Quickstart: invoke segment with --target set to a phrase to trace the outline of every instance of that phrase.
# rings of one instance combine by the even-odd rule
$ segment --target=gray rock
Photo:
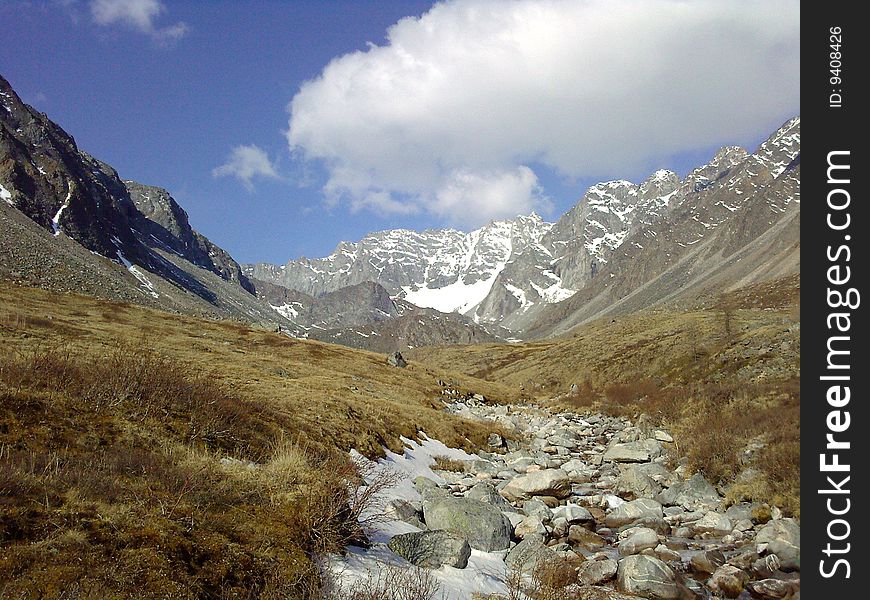
[[[621,555],[626,556],[638,554],[647,549],[653,549],[659,544],[658,535],[654,530],[645,527],[631,528],[624,533],[628,534],[618,545],[618,550]]]
[[[585,508],[581,506],[573,504],[566,504],[552,509],[553,518],[564,518],[570,523],[576,523],[581,522],[592,521],[595,519],[590,512]]]
[[[516,569],[522,572],[528,572],[534,570],[541,563],[556,559],[558,555],[545,545],[545,541],[543,536],[535,534],[531,534],[510,550],[505,559],[505,563],[509,568]]]
[[[473,486],[467,493],[468,498],[473,499],[490,504],[502,511],[512,510],[512,508],[491,483],[487,482],[480,482]]]
[[[407,366],[407,361],[405,360],[400,352],[397,351],[388,356],[387,361],[388,364],[395,367],[403,368]]]
[[[799,587],[796,582],[774,579],[765,579],[749,583],[746,587],[750,592],[753,598],[764,600],[780,600],[792,597]]]
[[[640,441],[621,443],[617,443],[610,446],[604,454],[603,461],[622,462],[647,462],[656,457],[660,456],[663,451],[661,444],[657,440],[646,439]]]
[[[462,569],[466,567],[471,553],[471,547],[464,537],[449,531],[437,530],[415,532],[394,536],[387,545],[395,553],[416,566],[435,569],[445,565]]]
[[[514,532],[516,538],[523,539],[532,534],[536,534],[546,536],[547,530],[542,520],[538,516],[532,515],[526,517],[523,521],[516,526]]]
[[[544,523],[551,521],[554,515],[552,511],[543,501],[536,499],[523,502],[522,507],[522,512],[528,516],[538,516]]]
[[[569,527],[568,538],[569,542],[573,544],[578,545],[588,550],[593,550],[605,546],[606,542],[601,536],[596,533],[591,531],[580,525],[572,525]]]
[[[663,520],[662,506],[654,500],[643,498],[624,503],[607,513],[605,519],[605,524],[609,527],[619,527],[630,524],[641,523],[645,524]]]
[[[578,582],[584,585],[597,585],[613,579],[617,572],[618,564],[615,560],[609,559],[603,560],[589,560],[585,561],[578,567],[577,574]]]
[[[726,564],[719,567],[707,582],[707,586],[715,593],[726,598],[737,598],[741,593],[749,580],[749,576],[744,572],[731,564]]]
[[[615,490],[618,494],[635,498],[653,498],[662,490],[661,486],[649,476],[643,472],[639,465],[633,465],[626,468],[619,476],[616,481]]]
[[[494,448],[499,448],[504,446],[504,439],[501,435],[496,433],[491,433],[488,438],[488,446]]]
[[[690,568],[695,572],[708,576],[713,574],[721,566],[725,563],[725,558],[723,553],[718,550],[709,550],[696,553],[691,556],[689,563]]]
[[[767,552],[777,555],[782,563],[782,571],[800,571],[800,526],[791,517],[777,520],[771,521],[760,529],[755,540],[757,544],[767,544]]]
[[[721,498],[715,488],[699,472],[686,481],[676,483],[657,496],[657,500],[664,505],[682,506],[688,510],[714,510],[719,508],[721,504]]]
[[[711,511],[705,514],[703,518],[693,523],[691,526],[696,535],[707,533],[717,536],[721,536],[726,535],[732,531],[733,525],[728,517],[722,514]]]
[[[635,555],[624,558],[619,562],[617,576],[618,590],[655,600],[678,600],[682,595],[681,587],[676,581],[675,573],[664,563],[656,558],[644,555]]]
[[[395,519],[412,525],[421,529],[426,529],[425,525],[422,521],[422,513],[418,508],[408,501],[398,499],[394,499],[387,503],[384,510],[385,515],[389,518]]]
[[[423,504],[424,520],[430,529],[442,529],[452,531],[465,537],[472,548],[485,551],[503,550],[509,547],[512,528],[510,522],[499,509],[491,505],[474,499],[450,497]]]
[[[562,469],[544,469],[544,470],[529,472],[513,479],[501,490],[501,494],[509,500],[514,502],[538,496],[553,496],[557,498],[565,498],[571,494],[571,482],[567,474]]]

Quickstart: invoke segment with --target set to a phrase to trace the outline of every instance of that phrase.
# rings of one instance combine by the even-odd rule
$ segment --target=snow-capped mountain
[[[372,233],[358,242],[342,242],[328,258],[301,259],[279,266],[264,264],[244,266],[246,275],[316,296],[365,281],[377,281],[394,297],[420,306],[461,313],[480,323],[496,323],[519,332],[528,326],[545,306],[562,303],[593,283],[604,268],[614,275],[608,264],[618,255],[643,251],[657,255],[657,236],[672,237],[675,221],[680,223],[681,248],[697,243],[706,233],[733,219],[762,191],[783,175],[800,155],[800,119],[794,118],[782,126],[753,154],[733,145],[720,149],[710,162],[690,172],[683,180],[670,171],[660,169],[638,184],[619,179],[590,186],[578,203],[555,223],[546,223],[536,214],[491,223],[468,234],[451,229],[421,231],[395,230]],[[796,196],[788,193],[769,206],[781,213]],[[618,274],[630,281],[645,281],[647,275],[632,273],[628,264]],[[759,233],[774,223],[769,219],[744,228]],[[665,251],[661,259],[663,265],[681,252]]]

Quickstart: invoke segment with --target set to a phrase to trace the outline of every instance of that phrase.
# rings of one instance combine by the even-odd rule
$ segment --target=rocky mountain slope
[[[83,291],[107,298],[124,300],[180,312],[242,319],[252,322],[274,322],[282,317],[256,299],[251,285],[231,256],[190,227],[187,214],[164,189],[121,180],[113,168],[78,149],[75,140],[46,116],[23,103],[5,79],[0,77],[0,193],[5,201],[0,208],[0,223],[4,232],[0,248],[0,271],[4,276],[60,291]]]
[[[496,221],[467,234],[450,229],[419,232],[396,230],[372,233],[358,242],[342,242],[331,256],[319,259],[302,259],[279,266],[265,264],[245,265],[245,274],[315,296],[361,281],[376,281],[393,296],[423,306],[462,313],[479,323],[497,323],[519,334],[550,335],[607,310],[617,310],[622,299],[634,295],[622,310],[633,310],[685,294],[750,283],[763,278],[794,273],[800,260],[798,248],[800,119],[788,121],[752,154],[739,147],[723,147],[711,161],[680,179],[674,172],[659,170],[638,185],[621,179],[591,186],[577,204],[554,224],[544,222],[536,214],[511,221]]]

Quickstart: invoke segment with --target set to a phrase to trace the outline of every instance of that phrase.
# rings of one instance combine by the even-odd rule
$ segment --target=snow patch
[[[12,198],[11,193],[0,183],[0,198],[6,201],[10,206],[15,206],[11,199]]]
[[[398,476],[398,483],[389,492],[389,498],[383,498],[372,507],[372,514],[382,514],[387,501],[393,499],[420,501],[421,497],[413,485],[413,480],[420,475],[442,484],[444,480],[430,469],[435,464],[435,457],[442,456],[455,460],[474,460],[480,458],[422,435],[422,443],[402,437],[405,448],[401,455],[385,450],[386,456],[376,462],[369,461],[352,449],[351,456],[356,460],[363,461],[372,467],[366,483],[370,483],[387,469]],[[409,567],[408,563],[387,548],[386,544],[394,535],[419,531],[415,526],[399,521],[376,524],[368,533],[373,545],[368,549],[348,547],[346,556],[329,555],[323,562],[323,568],[330,573],[339,589],[350,591],[360,582],[375,577],[387,566]],[[474,595],[507,594],[505,557],[505,552],[485,552],[472,549],[467,568],[461,569],[446,566],[428,571],[438,583],[444,598],[470,600]]]
[[[52,226],[55,236],[57,236],[61,233],[60,224],[60,219],[64,210],[68,208],[71,198],[72,188],[71,184],[68,184],[68,194],[64,202],[58,210],[52,219]]]

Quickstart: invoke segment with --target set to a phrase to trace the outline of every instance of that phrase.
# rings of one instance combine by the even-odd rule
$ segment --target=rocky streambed
[[[350,548],[347,556],[330,558],[329,567],[345,585],[368,575],[380,564],[413,565],[429,570],[446,598],[472,598],[507,593],[510,573],[524,573],[529,578],[544,565],[561,563],[576,572],[576,583],[563,590],[564,598],[618,599],[636,597],[670,600],[697,598],[783,599],[800,597],[800,526],[793,518],[783,518],[779,509],[755,502],[725,506],[723,496],[701,475],[670,468],[674,441],[666,431],[599,414],[556,413],[530,406],[491,406],[473,399],[449,403],[446,410],[467,418],[491,420],[519,433],[520,442],[490,436],[491,451],[471,455],[429,439],[419,443],[408,440],[404,455],[390,454],[376,466],[396,473],[399,482],[386,491],[376,510],[390,518],[371,528],[371,549]]]

